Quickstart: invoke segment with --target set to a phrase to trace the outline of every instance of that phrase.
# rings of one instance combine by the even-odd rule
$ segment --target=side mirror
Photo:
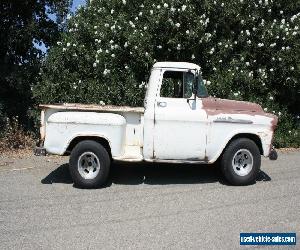
[[[192,92],[194,96],[195,97],[187,99],[188,104],[190,100],[192,100],[196,101],[196,100],[198,89],[198,81],[199,79],[198,74],[194,79],[192,88]]]
[[[193,85],[193,89],[192,89],[194,96],[195,94],[195,100],[196,98],[198,88],[198,84],[199,78],[197,75],[194,79]]]

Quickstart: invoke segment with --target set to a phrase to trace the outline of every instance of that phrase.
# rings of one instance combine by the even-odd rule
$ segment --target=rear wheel
[[[255,182],[257,176],[260,170],[261,161],[261,157],[260,152],[256,144],[252,140],[245,138],[240,138],[233,141],[228,145],[223,154],[221,160],[221,168],[223,173],[225,177],[231,184],[236,185],[248,185]]]
[[[69,164],[70,168],[70,172],[75,185],[76,186],[84,188],[94,188],[102,186],[106,181],[109,173],[110,165],[110,159],[109,155],[107,151],[101,144],[91,140],[84,140],[86,141],[79,142],[74,148],[71,153],[70,158]]]

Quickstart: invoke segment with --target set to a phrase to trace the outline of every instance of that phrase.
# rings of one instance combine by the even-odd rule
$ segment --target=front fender
[[[243,127],[245,128],[226,129],[226,124],[219,132],[214,132],[214,134],[210,135],[210,139],[208,139],[206,154],[207,159],[209,163],[215,162],[220,156],[228,144],[235,136],[244,135],[247,137],[247,135],[253,135],[258,137],[261,143],[262,147],[263,154],[266,158],[268,156],[270,151],[272,138],[273,133],[269,130],[265,128],[256,128],[254,125],[248,126]]]

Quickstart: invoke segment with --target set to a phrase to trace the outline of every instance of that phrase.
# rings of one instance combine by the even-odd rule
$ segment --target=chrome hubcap
[[[232,161],[232,165],[235,173],[240,176],[244,176],[248,175],[251,171],[253,167],[253,156],[249,150],[245,149],[239,149],[235,154]]]
[[[99,159],[94,153],[90,152],[85,152],[79,157],[78,162],[78,171],[81,176],[85,179],[94,179],[98,174],[100,170],[100,163]]]

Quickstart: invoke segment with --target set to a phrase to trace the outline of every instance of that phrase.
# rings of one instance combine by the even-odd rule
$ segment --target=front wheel
[[[76,186],[84,188],[95,188],[103,185],[106,181],[109,173],[110,163],[110,158],[108,153],[104,147],[99,143],[89,140],[84,140],[86,141],[79,142],[74,148],[71,153],[69,162],[70,172],[75,185]]]
[[[261,161],[261,157],[260,152],[256,144],[252,140],[245,138],[241,138],[233,141],[228,145],[223,154],[221,160],[221,168],[224,175],[227,181],[234,185],[248,185],[255,182],[257,176],[260,170]]]

